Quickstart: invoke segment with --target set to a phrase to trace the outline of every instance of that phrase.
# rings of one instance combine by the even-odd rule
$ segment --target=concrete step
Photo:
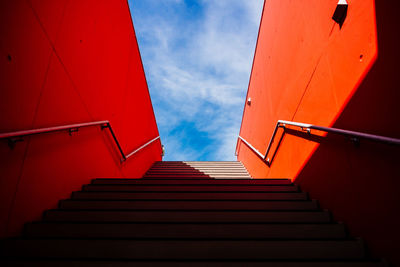
[[[98,210],[94,211],[86,210],[50,210],[45,212],[43,220],[49,222],[49,221],[68,222],[143,222],[165,223],[167,222],[186,223],[327,223],[331,221],[330,213],[326,211],[269,211],[265,212],[257,211],[147,211],[143,210],[135,211],[104,211]]]
[[[1,241],[0,250],[1,256],[9,258],[17,257],[21,258],[80,259],[106,259],[111,260],[115,259],[124,260],[132,259],[141,260],[245,260],[300,260],[304,259],[323,260],[362,260],[365,256],[364,244],[359,240],[326,240],[320,241],[312,240],[282,241],[278,240],[268,241],[260,240],[254,241],[232,240],[228,241],[216,240],[145,240],[83,239],[13,239]]]
[[[227,260],[221,261],[222,260],[214,261],[197,261],[199,262],[191,261],[152,261],[108,260],[104,261],[92,260],[38,260],[36,261],[22,260],[12,261],[4,262],[1,266],[19,266],[46,267],[50,266],[65,267],[205,267],[203,266],[212,267],[290,267],[387,267],[387,265],[382,262],[368,261],[328,261],[275,261],[271,260],[269,261],[265,260],[251,261],[253,260],[245,261],[231,261]]]
[[[211,170],[216,169],[238,170],[246,170],[246,168],[240,165],[193,165],[168,165],[164,166],[154,166],[149,169],[150,170],[159,170],[178,169],[192,170],[201,169],[207,169]]]
[[[211,169],[209,170],[218,169],[222,169],[241,170],[246,170],[246,168],[242,166],[236,165],[228,165],[222,166],[224,165],[219,166],[203,165],[194,166],[184,165],[169,165],[165,166],[154,166],[149,169],[150,170],[160,170],[179,169],[187,170],[206,169]]]
[[[195,172],[199,170],[200,169],[203,171],[216,171],[216,172],[220,171],[233,172],[237,172],[241,173],[242,172],[247,173],[246,169],[239,167],[220,167],[210,168],[206,167],[200,168],[186,167],[188,168],[182,167],[183,168],[173,167],[170,167],[166,168],[152,168],[147,172],[167,172],[165,173],[177,171],[188,172]]]
[[[204,178],[210,177],[210,176],[203,173],[192,173],[188,174],[186,173],[180,174],[176,172],[175,173],[167,174],[163,173],[159,174],[148,174],[150,175],[145,174],[143,177],[143,178],[150,177],[160,177],[167,178],[184,177],[190,178],[195,177],[206,177]]]
[[[112,210],[245,210],[274,211],[281,210],[293,210],[291,211],[299,210],[310,211],[319,209],[317,200],[307,201],[226,201],[222,200],[216,201],[166,201],[164,200],[160,201],[144,200],[146,201],[136,200],[130,200],[126,201],[122,200],[110,201],[82,200],[64,200],[59,202],[59,207],[62,209],[79,209],[87,210],[91,209],[98,210],[105,210],[103,209]]]
[[[151,178],[158,179],[180,179],[178,178],[187,179],[201,179],[205,178],[216,179],[230,179],[228,180],[235,179],[251,179],[251,177],[249,176],[234,176],[228,175],[230,176],[216,175],[208,175],[204,174],[202,175],[191,176],[185,175],[181,175],[183,176],[177,175],[170,176],[164,175],[148,175],[150,176],[145,175],[144,174],[143,179],[153,179]]]
[[[218,175],[221,176],[233,176],[235,177],[240,176],[244,176],[246,177],[250,175],[246,172],[237,172],[217,171],[213,171],[215,172],[208,171],[204,171],[200,173],[212,176]],[[162,175],[160,176],[167,175],[189,175],[189,176],[193,174],[193,172],[181,171],[176,171],[172,172],[147,172],[146,174],[147,176]]]
[[[218,173],[205,173],[201,175],[195,175],[201,177],[204,175],[206,175],[212,178],[219,179],[217,178],[234,179],[251,179],[251,177],[247,174],[236,174]],[[176,177],[185,177],[189,176],[190,178],[190,174],[176,174],[172,175],[162,174],[147,174],[143,177],[156,177],[160,176],[173,178]]]
[[[204,165],[212,165],[219,166],[230,165],[243,166],[243,164],[239,162],[157,162],[153,164],[152,167],[157,166],[167,166],[172,165],[185,166]]]
[[[342,239],[346,238],[345,227],[341,224],[157,224],[145,223],[127,224],[115,223],[111,224],[103,223],[41,223],[26,224],[24,233],[29,238],[156,238],[161,239],[165,238],[178,239]]]
[[[204,174],[212,176],[218,175],[221,176],[234,176],[232,177],[243,176],[248,177],[249,175],[247,172],[243,171],[234,171],[236,172],[223,170],[217,171],[218,170],[211,171],[201,170],[203,171],[199,172],[200,174]],[[197,174],[199,173],[197,172],[189,171],[185,171],[181,170],[183,171],[150,171],[146,173],[146,177],[147,176],[153,175],[151,176],[158,175],[162,176],[165,175],[190,175]]]
[[[282,186],[276,185],[241,185],[237,186],[233,185],[187,185],[189,186],[183,185],[84,185],[82,191],[103,192],[298,192],[299,190],[298,186],[294,185],[286,185]]]
[[[235,179],[242,180],[247,179],[251,180],[252,179],[249,175],[249,177],[224,177],[226,176],[213,177],[209,176],[205,177],[198,176],[200,177],[164,177],[160,176],[146,177],[144,175],[143,179],[164,179],[168,180],[173,179],[179,179],[186,180],[190,179],[191,180],[198,179],[202,180],[206,179],[217,180],[231,180]]]
[[[230,169],[246,170],[245,166],[239,165],[194,165],[166,165],[160,166],[154,165],[148,170],[154,170],[177,169],[185,169],[192,170],[198,168],[219,169],[217,168]]]
[[[203,164],[208,165],[206,164],[221,165],[243,165],[241,162],[237,161],[174,161],[158,161],[160,162],[155,162],[154,165],[178,165],[182,164],[193,165],[201,165]]]
[[[236,179],[230,180],[208,179],[183,180],[181,179],[174,180],[160,179],[123,179],[94,179],[91,184],[118,185],[206,185],[210,184],[215,185],[290,185],[291,181],[288,179]]]
[[[211,170],[209,171],[216,170],[223,170],[235,172],[236,171],[247,171],[245,168],[241,167],[228,167],[230,166],[224,167],[205,167],[207,166],[201,167],[193,167],[189,166],[185,167],[172,166],[168,167],[154,167],[148,170],[149,171],[172,171],[176,170],[189,171],[196,171],[200,169],[203,170]]]
[[[72,193],[72,199],[82,199],[109,200],[137,200],[141,199],[156,200],[223,200],[307,200],[308,198],[307,194],[303,192],[287,193],[261,193],[257,192],[247,193],[233,193],[235,192],[227,193],[217,193],[209,192],[205,193],[189,192],[191,193],[181,192],[178,193],[174,192],[136,192],[132,193],[126,192],[85,192],[81,191]]]

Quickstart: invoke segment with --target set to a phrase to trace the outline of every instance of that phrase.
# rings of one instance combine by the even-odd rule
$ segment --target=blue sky
[[[133,20],[159,130],[166,152],[164,160],[236,160],[234,152],[239,131],[261,14],[264,0],[129,0]]]

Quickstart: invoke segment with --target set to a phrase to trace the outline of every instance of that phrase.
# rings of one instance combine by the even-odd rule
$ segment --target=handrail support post
[[[356,137],[351,137],[350,140],[353,144],[354,146],[358,148],[360,145],[360,139]]]
[[[10,149],[14,149],[15,145],[17,142],[21,142],[25,140],[24,139],[20,137],[16,138],[9,138],[7,139],[8,147],[9,145]]]
[[[69,135],[72,136],[72,133],[80,131],[79,130],[79,128],[70,128],[69,130],[68,128]]]
[[[104,124],[100,126],[101,130],[103,130],[111,127],[110,126],[107,122],[107,124]]]

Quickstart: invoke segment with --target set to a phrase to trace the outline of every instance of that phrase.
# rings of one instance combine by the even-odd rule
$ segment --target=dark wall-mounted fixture
[[[347,16],[348,6],[348,4],[346,0],[339,0],[337,6],[333,15],[332,18],[336,23],[338,23],[340,28],[342,28],[344,22]]]

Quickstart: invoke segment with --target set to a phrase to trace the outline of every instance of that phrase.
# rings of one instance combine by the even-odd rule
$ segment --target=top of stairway
[[[180,178],[184,177],[191,178],[200,178],[198,177],[221,179],[233,178],[244,179],[251,179],[251,177],[242,163],[238,161],[156,161],[153,165],[147,172],[144,177],[151,178],[158,177],[173,178]]]

